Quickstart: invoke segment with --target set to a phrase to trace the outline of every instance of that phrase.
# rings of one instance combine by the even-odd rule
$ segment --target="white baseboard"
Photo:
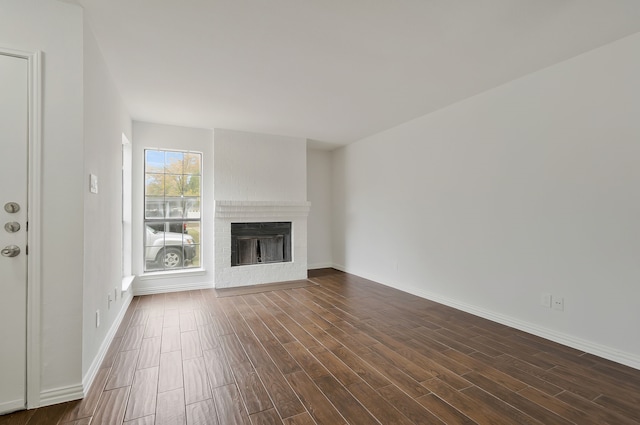
[[[129,293],[122,306],[121,310],[108,332],[102,344],[89,369],[83,377],[82,383],[53,389],[44,390],[40,392],[40,400],[39,407],[42,407],[65,402],[81,399],[85,397],[96,375],[116,332],[119,327],[130,304],[133,296]]]
[[[0,403],[0,414],[2,415],[10,413],[16,411],[25,409],[25,400],[23,399],[19,399],[17,400],[9,401]]]
[[[82,384],[77,384],[69,386],[40,391],[40,407],[81,399],[85,397],[84,389]]]
[[[347,273],[350,273],[346,270],[348,269],[343,265],[336,264],[332,264],[331,267],[337,270]]]
[[[91,365],[83,377],[82,385],[84,394],[86,396],[104,359],[116,333],[120,325],[133,298],[133,294],[129,291],[122,305],[122,307],[104,339]]]
[[[579,350],[622,364],[632,367],[636,369],[640,369],[640,357],[632,354],[613,349],[610,347],[579,338],[572,335],[560,332],[508,316],[502,315],[489,310],[479,308],[475,306],[463,303],[434,294],[416,288],[412,289],[395,288],[466,312],[489,320],[509,326],[514,328],[561,344]]]
[[[640,356],[614,349],[610,347],[550,329],[515,318],[501,314],[439,295],[419,288],[398,284],[382,283],[388,280],[358,274],[348,271],[345,266],[335,264],[331,267],[344,272],[351,273],[376,282],[423,298],[511,327],[584,352],[588,353],[640,370]]]
[[[313,264],[308,264],[307,269],[310,270],[327,268],[331,268],[333,267],[332,263],[317,263]]]
[[[191,290],[206,289],[213,289],[214,287],[213,282],[204,282],[181,284],[168,284],[154,283],[142,286],[136,282],[133,286],[133,293],[135,296],[142,295],[147,295]]]

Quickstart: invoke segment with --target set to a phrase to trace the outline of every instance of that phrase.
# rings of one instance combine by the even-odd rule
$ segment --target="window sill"
[[[122,279],[122,292],[126,292],[130,287],[132,283],[136,276],[135,275],[131,275],[129,276],[124,276]]]
[[[171,271],[147,272],[142,275],[137,277],[140,281],[155,279],[172,278],[192,276],[198,276],[207,274],[205,268],[195,268],[193,269],[186,269]]]

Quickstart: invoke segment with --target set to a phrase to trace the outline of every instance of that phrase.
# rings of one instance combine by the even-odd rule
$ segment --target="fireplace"
[[[310,203],[306,201],[261,201],[215,200],[214,252],[215,270],[214,283],[216,288],[226,288],[303,279],[307,278],[307,218],[310,208]]]
[[[254,223],[231,223],[231,267],[258,264],[263,264],[287,262],[291,262],[291,222],[258,222]]]

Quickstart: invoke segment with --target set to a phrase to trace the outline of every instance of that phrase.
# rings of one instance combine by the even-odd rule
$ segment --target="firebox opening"
[[[256,264],[263,264],[285,262],[291,262],[291,222],[259,222],[257,223],[231,223],[231,266],[238,266]]]

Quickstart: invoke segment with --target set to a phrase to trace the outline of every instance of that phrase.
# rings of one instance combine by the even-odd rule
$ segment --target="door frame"
[[[42,51],[26,51],[10,49],[0,46],[0,54],[25,59],[28,63],[28,180],[27,185],[28,195],[27,218],[28,222],[27,243],[28,252],[27,267],[27,299],[26,312],[27,316],[26,343],[26,409],[39,407],[40,403],[41,341],[41,273],[42,251],[42,204],[41,199],[42,175]]]

